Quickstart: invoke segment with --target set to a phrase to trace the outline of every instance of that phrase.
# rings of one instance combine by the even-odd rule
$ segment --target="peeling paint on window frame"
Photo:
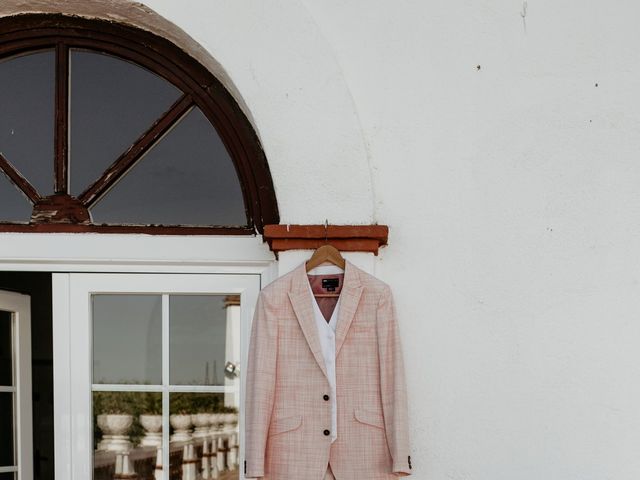
[[[176,235],[248,234],[263,233],[264,224],[279,224],[279,216],[273,183],[264,151],[251,124],[229,92],[204,66],[169,41],[150,32],[119,23],[53,14],[29,14],[3,18],[0,22],[0,59],[45,49],[56,49],[55,83],[54,170],[55,194],[42,197],[34,186],[14,168],[9,159],[0,154],[0,170],[28,199],[34,207],[29,223],[0,222],[0,232],[59,232],[138,233]],[[93,224],[88,210],[115,182],[126,174],[144,154],[194,106],[199,107],[218,133],[234,163],[241,187],[247,219],[246,225],[165,225]],[[68,178],[69,104],[69,57],[71,48],[82,48],[112,55],[142,66],[170,82],[183,92],[182,96],[163,114],[89,186],[77,197],[70,195]]]

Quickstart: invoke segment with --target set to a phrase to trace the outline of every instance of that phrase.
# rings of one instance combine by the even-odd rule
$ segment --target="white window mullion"
[[[167,389],[171,392],[182,392],[205,393],[235,393],[238,391],[238,387],[234,386],[229,386],[219,385],[215,386],[211,385],[170,385]]]
[[[31,318],[31,308],[29,296],[11,292],[0,291],[0,307],[11,314],[11,334],[13,366],[13,385],[4,387],[1,391],[12,393],[13,410],[12,414],[14,442],[14,459],[15,465],[3,467],[0,473],[17,472],[17,480],[29,480],[33,478],[32,418],[31,357],[31,334],[30,330]]]
[[[133,384],[92,384],[92,391],[106,391],[129,392],[161,392],[163,387],[162,385],[155,385]]]
[[[70,292],[69,317],[69,354],[71,371],[69,376],[70,402],[68,409],[70,413],[71,433],[71,480],[93,479],[92,465],[93,453],[92,382],[92,370],[93,366],[92,353],[92,291],[84,288],[82,279],[71,276],[69,284]]]
[[[163,440],[162,453],[162,479],[169,480],[169,466],[170,454],[169,433],[170,427],[169,414],[170,402],[168,385],[169,385],[170,366],[169,349],[170,344],[169,333],[169,295],[165,293],[162,297],[162,399],[163,425],[162,436]]]
[[[19,307],[14,313],[14,350],[17,363],[16,376],[18,388],[14,398],[17,409],[14,414],[17,421],[17,457],[19,469],[18,480],[27,480],[32,478],[33,474],[32,418],[32,387],[31,364],[31,323],[30,298],[22,295]]]
[[[70,314],[70,275],[66,273],[53,273],[52,278],[53,318],[52,322],[53,338],[53,353],[54,399],[53,403],[54,413],[54,457],[55,479],[72,479],[72,439],[71,416],[71,354],[70,347],[71,337]]]

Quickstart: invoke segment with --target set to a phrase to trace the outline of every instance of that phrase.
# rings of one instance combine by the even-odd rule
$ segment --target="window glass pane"
[[[72,49],[70,60],[71,83],[70,98],[71,121],[70,130],[70,154],[71,164],[70,171],[71,193],[77,196],[92,183],[143,133],[178,99],[181,93],[176,87],[162,78],[135,64],[106,54]]]
[[[14,473],[4,472],[6,473],[0,473],[0,480],[16,480],[16,477]]]
[[[199,109],[194,108],[125,176],[91,209],[94,223],[117,223],[183,225],[246,225],[247,221],[240,184],[232,161],[216,131]]]
[[[138,479],[153,479],[156,465],[161,465],[161,457],[158,449],[162,448],[162,394],[158,392],[93,392],[94,459],[94,479],[131,478],[124,475],[136,473]]]
[[[9,392],[0,392],[0,466],[11,466],[15,465],[14,452],[14,437],[13,398],[13,393]]]
[[[240,322],[239,295],[171,295],[169,303],[170,341],[170,383],[185,385],[220,385],[237,386],[238,378],[232,368],[239,362]]]
[[[0,171],[0,221],[23,222],[27,223],[30,219],[33,206],[24,194]]]
[[[0,311],[0,385],[7,386],[13,385],[13,353],[12,348],[13,343],[12,322],[12,315],[10,312]]]
[[[208,470],[210,474],[206,478],[219,478],[227,480],[239,479],[238,456],[239,442],[238,419],[238,406],[221,393],[170,393],[170,478],[178,480],[186,476],[181,476],[184,468]],[[197,478],[193,470],[185,478]],[[194,459],[196,463],[188,463]],[[194,445],[191,449],[188,444]]]
[[[119,295],[102,294],[93,296],[93,383],[114,383],[161,384],[162,357],[162,303],[160,295]]]
[[[52,50],[10,58],[0,62],[0,151],[43,196],[53,193],[54,101],[54,54]],[[4,207],[1,214],[4,218]]]

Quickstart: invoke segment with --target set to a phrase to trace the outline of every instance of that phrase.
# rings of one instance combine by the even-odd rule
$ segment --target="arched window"
[[[216,78],[198,62],[171,43],[151,33],[120,24],[54,15],[26,15],[0,20],[0,172],[0,231],[70,231],[231,234],[253,234],[265,224],[279,222],[274,190],[265,157],[255,131],[232,97]]]

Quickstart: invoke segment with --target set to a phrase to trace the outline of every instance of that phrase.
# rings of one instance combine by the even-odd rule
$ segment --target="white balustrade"
[[[157,480],[163,480],[163,468],[162,463],[163,461],[162,448],[158,448],[157,451],[156,457],[156,461],[154,473],[154,479]]]
[[[219,434],[217,440],[217,467],[220,472],[226,470],[226,457],[224,447],[224,440],[222,434]]]
[[[234,431],[229,438],[229,452],[228,467],[230,471],[235,470],[238,465],[238,450],[237,439],[237,435]]]
[[[189,480],[188,475],[189,475],[188,468],[188,445],[184,445],[183,450],[182,472],[182,480]]]
[[[201,430],[199,435],[189,435],[190,439],[186,441],[177,440],[172,436],[170,450],[174,452],[178,449],[182,450],[181,480],[218,480],[223,472],[237,470],[239,466],[239,452],[237,414],[215,414],[214,432]],[[144,446],[140,449],[113,452],[115,459],[115,470],[113,480],[137,478],[130,456],[134,457],[136,462],[146,459],[150,462],[154,460],[154,480],[163,480],[163,456],[161,447]],[[187,423],[186,418],[184,422],[178,422],[181,431],[178,438],[185,432]],[[203,454],[198,458],[197,449],[201,445]],[[104,451],[103,455],[109,455],[108,451]],[[195,420],[196,427],[200,422]],[[106,457],[101,461],[108,461]]]
[[[130,461],[129,452],[118,452],[116,455],[116,466],[114,474],[114,480],[125,479],[132,479],[138,477],[135,473],[134,469]]]

